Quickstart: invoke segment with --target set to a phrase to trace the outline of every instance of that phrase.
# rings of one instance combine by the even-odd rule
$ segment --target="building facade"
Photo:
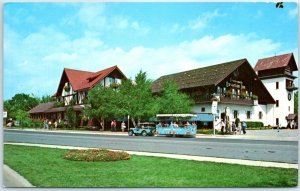
[[[57,92],[53,96],[56,101],[51,102],[47,103],[43,103],[37,106],[29,111],[31,118],[37,118],[41,119],[46,118],[50,120],[65,119],[65,113],[67,108],[70,104],[78,117],[82,112],[84,105],[85,99],[87,99],[88,91],[94,87],[99,84],[105,86],[116,86],[122,82],[122,80],[127,79],[127,78],[123,73],[117,66],[114,66],[97,72],[92,72],[70,69],[65,68],[62,73],[62,75],[58,87]]]
[[[267,89],[271,94],[276,102],[274,107],[270,106],[268,107],[272,108],[271,117],[268,118],[268,124],[283,126],[287,126],[288,122],[287,118],[291,118],[291,116],[294,116],[294,91],[298,89],[294,86],[294,80],[297,77],[293,75],[293,72],[298,71],[297,66],[294,57],[292,53],[272,57],[260,59],[257,63],[254,69],[256,72],[259,78],[263,83]]]
[[[287,118],[291,118],[294,111],[294,97],[293,92],[295,89],[293,81],[296,77],[291,74],[298,69],[292,54],[287,54],[290,56],[284,57],[276,56],[280,58],[277,67],[272,67],[272,73],[266,65],[270,65],[270,59],[267,63],[264,59],[259,60],[254,70],[246,59],[243,59],[211,66],[164,76],[161,77],[154,82],[152,90],[154,94],[160,94],[164,82],[170,80],[176,82],[180,91],[185,93],[191,97],[196,103],[192,110],[193,113],[210,115],[214,115],[214,124],[220,124],[220,120],[224,119],[225,115],[225,108],[229,108],[229,120],[234,121],[237,117],[242,121],[252,121],[263,122],[264,125],[277,126],[287,126]],[[282,63],[284,61],[287,63]]]

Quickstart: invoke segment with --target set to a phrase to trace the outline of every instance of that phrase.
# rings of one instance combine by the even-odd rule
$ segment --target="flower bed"
[[[127,153],[125,152],[109,151],[111,150],[101,149],[90,149],[86,150],[72,150],[65,154],[63,158],[68,160],[79,161],[93,162],[100,161],[106,162],[113,161],[124,160],[128,160],[132,157]]]

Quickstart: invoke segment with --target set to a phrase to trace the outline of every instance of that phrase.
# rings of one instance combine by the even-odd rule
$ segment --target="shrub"
[[[64,86],[64,90],[67,92],[71,91],[70,90],[70,86],[69,85],[65,85],[67,86]]]
[[[65,105],[64,102],[58,101],[54,103],[54,107],[63,107]]]
[[[252,95],[251,99],[254,100],[258,100],[258,96],[254,95]]]
[[[264,127],[264,126],[263,122],[249,121],[246,122],[248,128],[257,128]]]
[[[93,162],[100,161],[105,162],[123,160],[128,160],[132,157],[127,153],[125,152],[109,151],[111,150],[101,149],[89,149],[85,150],[72,150],[67,153],[62,157],[65,159],[75,161],[80,161]]]

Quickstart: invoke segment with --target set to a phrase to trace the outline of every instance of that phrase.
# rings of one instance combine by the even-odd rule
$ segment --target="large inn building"
[[[293,54],[291,53],[258,60],[254,70],[247,60],[243,59],[182,72],[163,76],[154,81],[152,88],[153,94],[159,95],[162,91],[163,83],[168,80],[172,80],[176,82],[180,91],[189,95],[195,102],[192,112],[198,115],[198,120],[206,122],[211,122],[214,116],[216,121],[220,121],[224,117],[225,108],[228,107],[230,111],[229,118],[233,120],[238,117],[243,121],[261,121],[266,125],[277,126],[275,125],[286,126],[289,121],[297,120],[294,110],[294,92],[297,88],[294,85],[294,79],[293,72],[298,70]],[[109,86],[120,83],[127,78],[117,66],[114,66],[97,72],[91,72],[69,69],[64,69],[56,94],[54,95],[58,101],[63,102],[63,106],[55,107],[55,102],[41,104],[29,111],[32,118],[65,119],[66,106],[72,103],[75,110],[79,116],[84,107],[84,100],[89,90],[98,84]],[[214,110],[214,115],[211,114]]]
[[[247,60],[243,59],[224,63],[182,72],[163,76],[154,81],[152,92],[158,94],[162,91],[163,83],[168,80],[175,81],[181,91],[189,95],[196,103],[192,110],[192,112],[197,114],[203,118],[210,119],[206,117],[214,113],[217,124],[225,117],[225,108],[228,107],[230,112],[229,117],[231,122],[237,117],[243,121],[259,121],[264,123],[264,125],[278,126],[287,126],[288,121],[296,120],[296,115],[294,115],[294,92],[297,88],[294,85],[294,79],[293,72],[298,70],[293,54],[291,53],[258,60],[254,70]],[[211,122],[214,119],[210,118]]]

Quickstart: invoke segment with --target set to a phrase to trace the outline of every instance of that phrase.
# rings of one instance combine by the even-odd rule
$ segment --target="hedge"
[[[246,121],[247,127],[250,128],[252,127],[257,128],[264,127],[264,123],[263,122],[251,121]]]

